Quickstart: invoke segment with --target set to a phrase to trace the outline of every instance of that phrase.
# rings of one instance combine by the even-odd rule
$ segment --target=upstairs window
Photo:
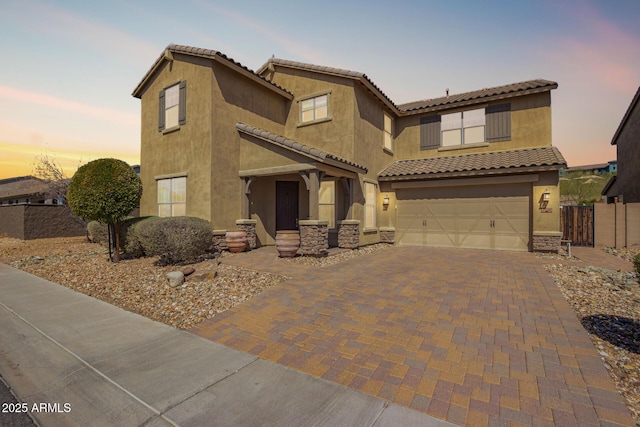
[[[441,122],[441,146],[444,147],[485,142],[485,109],[477,109],[466,111],[442,115]]]
[[[181,82],[176,84],[162,90],[159,95],[159,113],[158,130],[162,131],[176,128],[186,123],[186,81]]]
[[[317,121],[329,118],[328,103],[329,94],[322,95],[300,101],[300,122],[305,123]]]
[[[393,121],[390,115],[384,112],[384,136],[383,147],[387,150],[392,151],[393,147]]]

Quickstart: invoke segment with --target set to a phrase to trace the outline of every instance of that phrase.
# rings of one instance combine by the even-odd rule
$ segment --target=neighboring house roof
[[[640,86],[635,94],[633,99],[623,117],[611,141],[611,145],[616,145],[619,135],[626,124],[626,123],[629,118],[631,113],[640,99]]]
[[[367,168],[363,166],[340,157],[301,143],[271,132],[244,123],[238,122],[235,127],[241,132],[254,137],[273,144],[282,147],[318,161],[352,171],[360,173],[367,173]]]
[[[479,90],[419,101],[398,105],[398,108],[408,113],[419,113],[472,104],[503,99],[518,96],[549,91],[558,87],[556,82],[540,79],[532,80]]]
[[[251,79],[273,90],[289,99],[293,99],[293,94],[287,90],[267,80],[258,74],[248,68],[228,57],[220,52],[213,50],[173,44],[170,44],[157,59],[136,87],[131,95],[140,99],[147,84],[164,61],[173,61],[173,54],[175,53],[216,60],[228,66],[230,66]]]
[[[617,190],[616,188],[617,176],[615,175],[610,177],[610,178],[603,188],[601,192],[601,195],[605,195],[609,197],[613,197],[619,194],[616,194]]]
[[[20,177],[17,177],[0,180],[0,199],[17,198],[28,196],[41,195],[45,194],[47,191],[47,185],[41,180],[33,176],[24,176]]]
[[[378,178],[382,181],[388,181],[466,176],[491,175],[521,172],[556,170],[566,166],[566,162],[559,150],[555,147],[543,147],[537,148],[475,154],[435,158],[397,161],[380,173]]]
[[[398,108],[388,96],[365,74],[360,72],[343,69],[300,62],[275,58],[271,58],[256,71],[260,76],[274,65],[311,71],[315,72],[358,80],[383,102],[397,113],[400,112]]]
[[[608,168],[611,162],[607,162],[609,163],[594,164],[590,165],[583,165],[579,166],[569,167],[565,170],[569,171],[590,170],[601,169]]]

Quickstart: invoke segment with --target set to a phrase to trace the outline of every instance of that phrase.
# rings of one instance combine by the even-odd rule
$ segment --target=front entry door
[[[298,181],[276,181],[276,230],[294,230],[298,229],[297,219],[298,221]]]

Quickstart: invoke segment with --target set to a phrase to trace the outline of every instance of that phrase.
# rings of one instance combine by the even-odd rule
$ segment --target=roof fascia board
[[[239,66],[232,61],[218,54],[212,59],[234,70],[257,83],[279,94],[289,100],[293,100],[294,96],[290,93],[282,89],[275,86],[271,83],[262,78],[255,74]]]
[[[617,145],[617,140],[631,114],[631,113],[640,99],[640,86],[635,95],[618,127],[611,141],[611,145]]]
[[[491,177],[463,178],[451,179],[418,181],[402,182],[396,182],[391,184],[392,189],[432,188],[440,187],[469,186],[515,183],[525,183],[536,182],[540,179],[538,174],[525,174],[523,175],[510,175]]]
[[[400,181],[423,180],[434,180],[444,178],[471,177],[492,176],[525,173],[531,173],[551,171],[557,171],[563,168],[564,165],[548,165],[546,166],[541,166],[525,167],[475,170],[454,172],[442,172],[427,174],[420,174],[384,177],[378,177],[378,181]]]

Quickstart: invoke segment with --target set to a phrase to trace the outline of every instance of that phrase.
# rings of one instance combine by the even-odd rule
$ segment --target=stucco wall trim
[[[183,177],[188,177],[188,173],[186,172],[177,172],[179,173],[168,174],[158,175],[153,178],[157,181],[158,180]]]

